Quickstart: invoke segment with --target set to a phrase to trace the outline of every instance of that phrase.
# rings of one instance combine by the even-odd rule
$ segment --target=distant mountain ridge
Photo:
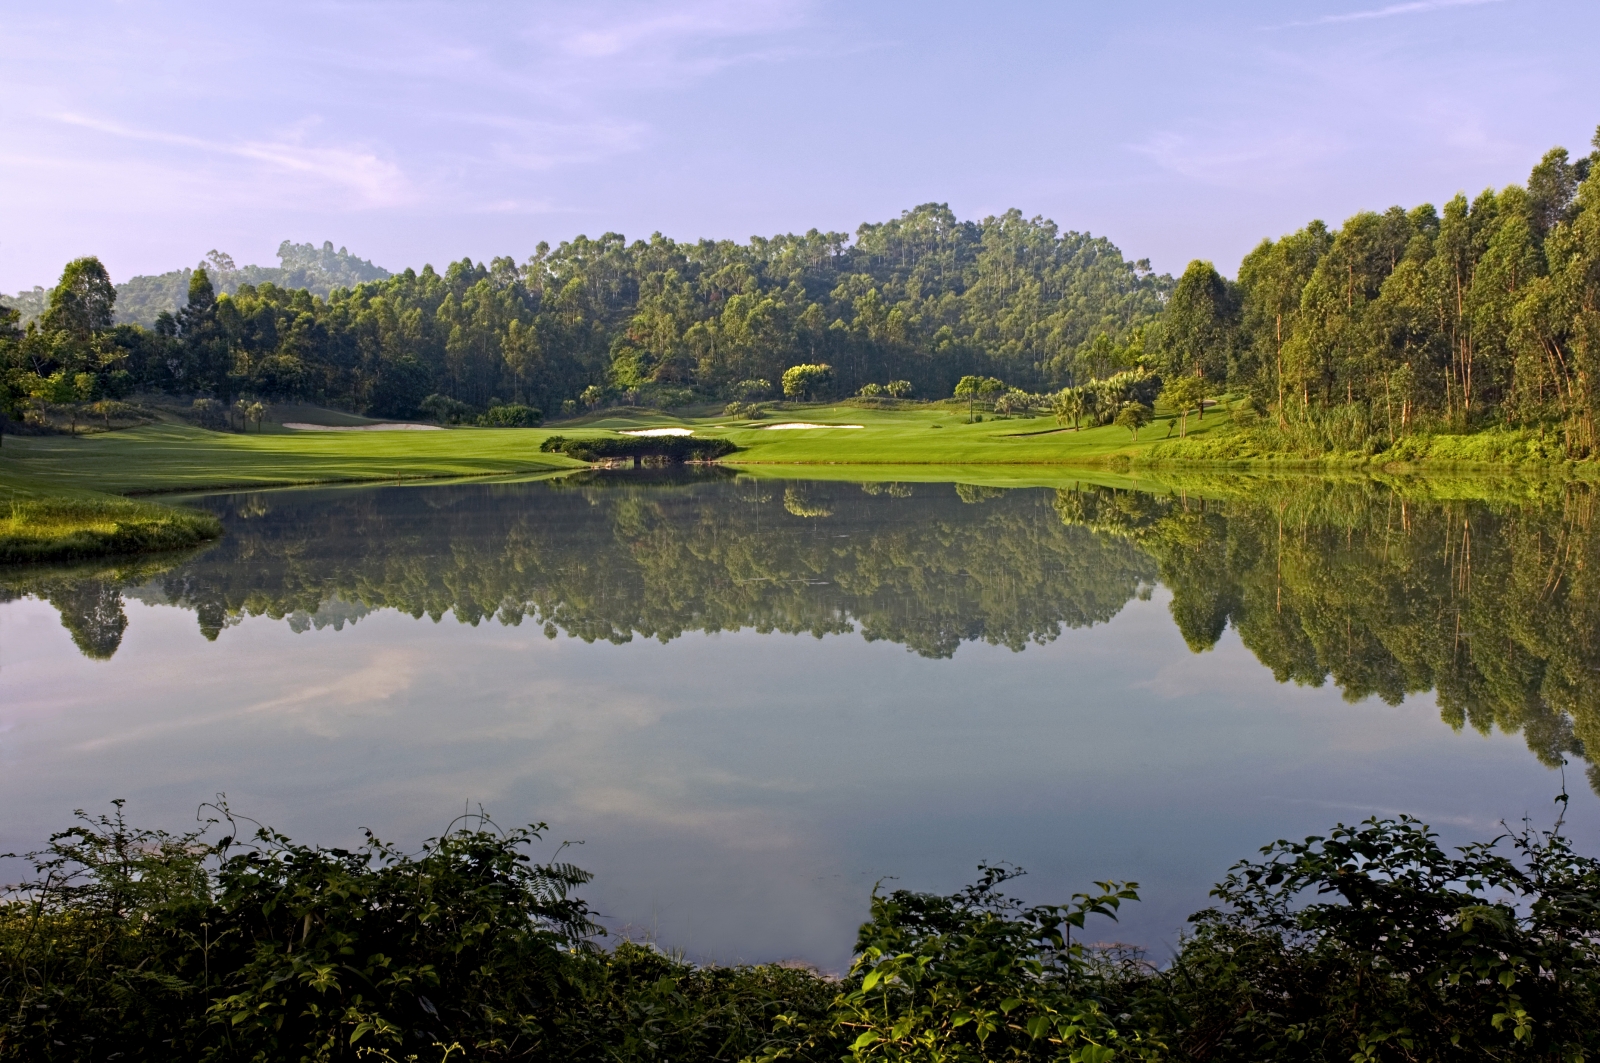
[[[297,244],[285,239],[277,249],[278,268],[254,265],[236,266],[230,255],[213,249],[195,268],[205,268],[217,292],[232,294],[242,285],[272,284],[289,289],[303,288],[325,298],[333,289],[390,278],[391,272],[326,241],[320,248],[311,243]],[[162,311],[175,312],[185,304],[193,269],[185,268],[157,275],[138,275],[116,286],[115,322],[152,326]],[[48,305],[50,289],[39,287],[13,295],[0,295],[1,302],[21,311],[23,325],[42,314]]]

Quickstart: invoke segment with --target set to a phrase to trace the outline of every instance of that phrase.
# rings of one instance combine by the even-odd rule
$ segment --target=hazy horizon
[[[1089,4],[879,4],[866,11],[827,0],[672,0],[658,4],[528,5],[513,13],[489,4],[290,3],[248,12],[177,3],[95,3],[62,13],[5,2],[11,60],[0,71],[0,198],[9,206],[0,233],[0,292],[51,285],[70,257],[99,254],[117,280],[191,266],[214,247],[245,263],[273,265],[280,240],[332,242],[391,270],[509,254],[523,261],[538,243],[617,231],[633,238],[738,239],[817,229],[849,232],[927,201],[946,202],[964,219],[1017,209],[1111,239],[1128,256],[1175,274],[1192,258],[1208,258],[1230,276],[1249,247],[1320,218],[1334,225],[1359,210],[1418,204],[1519,181],[1551,145],[1586,153],[1600,110],[1582,81],[1600,10],[1571,0],[1332,0],[1192,6],[1159,0],[1107,10]]]

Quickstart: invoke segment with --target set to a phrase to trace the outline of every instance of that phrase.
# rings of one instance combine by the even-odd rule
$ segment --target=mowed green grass
[[[1165,419],[1144,428],[1136,444],[1127,430],[1113,426],[1081,430],[1062,429],[1049,417],[968,422],[966,412],[934,406],[887,410],[840,406],[813,406],[770,413],[754,423],[715,416],[686,417],[651,411],[617,411],[536,429],[454,429],[443,431],[218,433],[170,423],[82,436],[7,437],[0,453],[0,487],[15,498],[81,492],[129,495],[406,479],[536,475],[581,467],[581,462],[538,449],[548,435],[607,435],[626,429],[684,426],[700,435],[726,437],[742,448],[724,463],[751,469],[788,467],[801,475],[823,474],[819,466],[877,467],[882,478],[911,474],[904,466],[920,466],[916,479],[966,479],[945,467],[1040,466],[1100,467],[1121,465],[1167,435]],[[863,427],[775,431],[768,426],[793,421]],[[1191,436],[1225,427],[1226,417],[1212,416],[1201,426],[1191,417]],[[1021,476],[1036,481],[1039,470]]]
[[[753,422],[716,417],[680,417],[627,411],[550,427],[551,432],[573,436],[599,433],[595,431],[677,426],[690,427],[700,435],[726,437],[743,449],[722,460],[729,465],[923,465],[928,466],[1059,465],[1101,466],[1136,457],[1167,436],[1168,420],[1164,417],[1142,429],[1136,442],[1127,429],[1109,426],[1079,430],[1059,427],[1052,417],[993,419],[968,424],[967,412],[934,405],[888,410],[842,406],[807,407],[769,412],[763,420]],[[1188,430],[1190,438],[1228,429],[1228,417],[1219,410],[1201,422],[1191,415]],[[791,422],[862,427],[776,430],[770,426]]]
[[[219,433],[178,425],[157,425],[85,436],[6,437],[0,456],[0,484],[27,495],[40,491],[91,491],[115,494],[143,494],[320,483],[541,473],[580,466],[577,461],[538,451],[545,432],[530,430],[465,429],[424,432],[351,432]]]

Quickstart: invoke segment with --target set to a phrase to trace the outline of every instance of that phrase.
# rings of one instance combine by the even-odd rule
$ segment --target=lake
[[[643,470],[540,481],[256,492],[190,499],[223,518],[226,538],[193,556],[0,574],[0,851],[36,848],[79,807],[98,812],[122,797],[136,822],[182,829],[212,796],[305,842],[354,844],[363,828],[410,846],[481,805],[503,824],[548,821],[550,846],[598,876],[585,892],[611,929],[712,961],[797,959],[841,970],[875,882],[947,892],[970,880],[982,860],[1026,867],[1017,890],[1032,900],[1059,900],[1099,879],[1137,880],[1144,899],[1103,935],[1164,955],[1230,863],[1268,843],[1376,815],[1416,814],[1452,843],[1487,837],[1524,816],[1548,826],[1565,778],[1569,834],[1591,853],[1600,816],[1584,741],[1600,742],[1600,550],[1593,493],[1583,485],[1444,485],[1225,477],[1175,484],[1001,489],[960,484],[803,482]]]

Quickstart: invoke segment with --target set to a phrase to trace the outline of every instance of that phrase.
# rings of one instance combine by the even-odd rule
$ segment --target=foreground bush
[[[504,832],[483,818],[470,819],[409,855],[371,837],[355,851],[302,846],[263,828],[243,840],[235,818],[218,808],[222,840],[130,828],[118,808],[111,817],[84,818],[33,858],[39,875],[0,906],[0,1060],[777,1060],[907,1063],[1024,1060],[1106,1063],[1113,1060],[1585,1060],[1600,1052],[1600,862],[1575,854],[1560,832],[1511,834],[1508,854],[1490,842],[1447,854],[1415,820],[1372,821],[1300,843],[1278,842],[1232,870],[1170,964],[1158,968],[1130,950],[1085,943],[1086,922],[1137,898],[1132,885],[1106,883],[1066,905],[1024,906],[1001,891],[1013,873],[986,867],[978,883],[950,897],[899,891],[876,895],[845,978],[778,966],[699,967],[640,944],[598,948],[599,928],[574,892],[589,876],[568,863],[535,863],[526,853],[541,827]]]

